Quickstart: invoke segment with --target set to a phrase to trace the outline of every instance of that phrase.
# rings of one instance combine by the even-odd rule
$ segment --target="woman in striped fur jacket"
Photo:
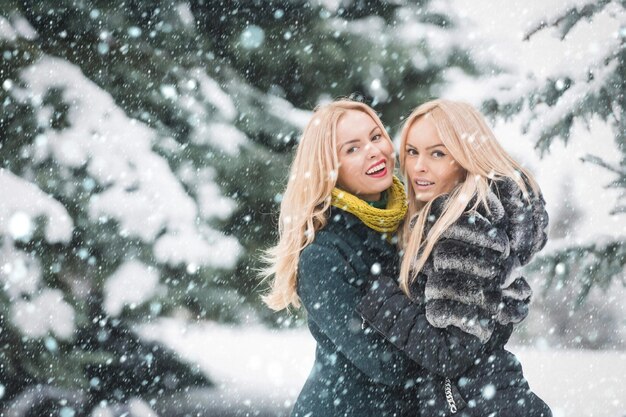
[[[516,324],[527,316],[531,290],[519,271],[545,244],[548,218],[541,192],[532,175],[511,158],[499,144],[480,114],[468,104],[443,100],[434,100],[419,107],[407,118],[401,135],[400,165],[408,184],[408,214],[400,237],[404,254],[399,280],[381,275],[371,277],[366,294],[356,308],[367,325],[439,378],[426,379],[421,386],[420,416],[462,415],[467,416],[518,416],[547,417],[552,415],[548,406],[532,392],[523,376],[521,365],[514,355],[503,348]],[[447,329],[451,334],[447,344],[429,343],[424,327],[414,325],[424,313],[431,326]],[[482,343],[497,347],[485,350],[486,355],[463,354],[472,351],[464,348],[466,337],[453,337],[460,333],[473,335]]]

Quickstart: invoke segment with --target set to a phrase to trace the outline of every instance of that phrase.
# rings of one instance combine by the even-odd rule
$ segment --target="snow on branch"
[[[612,0],[573,0],[561,5],[560,10],[553,14],[552,18],[544,17],[532,23],[529,30],[527,30],[523,38],[525,40],[529,40],[534,34],[547,27],[553,27],[559,29],[561,39],[564,39],[572,28],[583,18],[591,19],[597,13],[606,7]]]
[[[615,173],[622,175],[626,175],[626,172],[618,167],[608,163],[599,157],[591,154],[588,154],[580,158],[582,162],[587,162],[595,164]]]
[[[43,132],[37,145],[38,160],[50,158],[71,170],[84,167],[91,178],[103,191],[91,194],[88,206],[89,217],[94,223],[105,217],[118,221],[121,235],[138,238],[145,242],[154,244],[154,252],[159,262],[175,265],[181,263],[222,267],[233,267],[241,250],[235,239],[208,228],[202,229],[198,226],[201,217],[197,203],[185,190],[180,180],[171,170],[167,160],[153,150],[153,143],[158,136],[157,132],[141,122],[130,118],[115,103],[111,95],[101,89],[83,75],[79,68],[63,60],[44,56],[40,61],[24,70],[21,74],[27,88],[15,88],[14,95],[18,100],[29,100],[41,114],[39,118]],[[68,127],[56,129],[47,124],[50,109],[40,104],[51,89],[62,90],[62,100],[67,106]]]
[[[44,236],[49,243],[66,243],[70,241],[74,227],[72,219],[63,205],[37,187],[36,185],[15,175],[4,168],[0,168],[0,195],[2,195],[2,204],[0,204],[0,235],[9,237],[15,240],[29,240],[34,230],[34,220],[38,217],[43,217],[45,221]]]
[[[0,16],[0,40],[4,40],[14,42],[21,38],[29,40],[33,40],[37,38],[38,34],[24,17],[18,14],[12,14],[8,19],[4,16]]]
[[[11,317],[15,326],[19,328],[24,335],[28,337],[39,338],[51,333],[62,339],[71,339],[75,329],[75,312],[72,306],[65,301],[63,292],[57,289],[44,288],[40,293],[28,300],[20,299],[11,305]]]
[[[572,121],[574,117],[583,116],[595,109],[592,101],[599,96],[614,73],[617,67],[617,62],[613,61],[609,65],[591,70],[585,74],[579,74],[578,78],[570,81],[571,85],[558,99],[557,104],[552,106],[544,102],[537,105],[533,108],[532,112],[526,115],[526,119],[523,124],[527,127],[527,132],[534,138],[538,138],[537,146],[544,150],[556,131],[562,131],[561,126],[564,122]],[[566,82],[559,78],[556,82],[557,86]],[[565,137],[569,134],[569,129],[566,129]],[[584,78],[591,79],[587,82]]]

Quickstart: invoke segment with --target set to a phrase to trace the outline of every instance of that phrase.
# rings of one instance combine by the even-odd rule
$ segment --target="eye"
[[[379,141],[382,137],[382,135],[381,134],[378,134],[374,135],[371,139],[371,141]]]
[[[416,156],[418,154],[416,150],[412,148],[408,148],[406,152],[408,156]]]
[[[358,149],[358,147],[354,146],[351,147],[346,150],[347,155],[348,154],[351,154],[357,151]]]
[[[438,158],[436,159],[444,157],[446,154],[441,151],[437,150],[433,152],[432,153],[433,157]]]

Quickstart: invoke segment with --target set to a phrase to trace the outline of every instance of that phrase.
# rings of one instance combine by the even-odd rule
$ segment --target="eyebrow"
[[[445,147],[445,145],[441,143],[440,144],[436,144],[428,147],[426,149],[428,150],[433,148],[440,147],[440,146]],[[408,144],[407,143],[407,147],[411,147],[411,148],[415,149],[417,148],[412,145]]]
[[[346,145],[357,142],[360,142],[360,139],[353,139],[343,143],[340,147],[341,150],[345,145]],[[380,127],[377,126],[371,130],[369,134],[370,135],[372,135],[376,130],[380,130]]]
[[[344,146],[351,144],[351,143],[360,142],[360,139],[354,139],[343,143],[340,147],[341,150]]]

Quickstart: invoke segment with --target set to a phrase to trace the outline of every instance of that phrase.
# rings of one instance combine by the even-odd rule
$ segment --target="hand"
[[[527,264],[535,253],[543,248],[547,240],[548,213],[545,209],[545,201],[540,193],[536,195],[528,186],[529,200],[525,199],[522,192],[516,182],[509,178],[504,178],[495,182],[496,192],[499,196],[508,218],[508,223],[506,231],[510,241],[511,251],[517,255],[522,265]]]
[[[503,295],[496,319],[500,324],[518,323],[524,319],[528,314],[528,307],[532,295],[532,291],[529,285],[523,276],[519,275],[511,274],[510,284],[508,283],[502,290]]]

